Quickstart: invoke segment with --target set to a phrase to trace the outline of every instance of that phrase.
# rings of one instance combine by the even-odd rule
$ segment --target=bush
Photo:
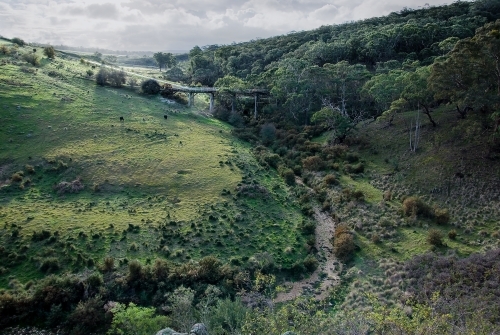
[[[388,190],[384,192],[383,197],[384,201],[391,201],[392,199],[392,192],[389,190]]]
[[[283,169],[285,170],[281,171],[281,174],[284,179],[286,183],[286,184],[290,186],[295,185],[295,174],[293,170],[289,169]]]
[[[49,47],[45,47],[43,52],[48,58],[53,59],[55,58],[55,50],[53,46],[47,46]]]
[[[102,264],[101,269],[104,272],[108,272],[113,271],[114,267],[114,261],[115,261],[113,257],[105,257]]]
[[[131,77],[130,79],[129,77],[128,84],[130,89],[135,89],[136,86],[137,88],[138,83],[136,78],[135,77]]]
[[[111,86],[116,87],[122,87],[122,85],[126,83],[126,75],[124,71],[111,70],[109,74],[108,79],[110,82]]]
[[[323,169],[325,165],[322,159],[318,156],[312,156],[305,158],[302,162],[303,168],[307,170],[314,171],[319,171]]]
[[[71,333],[76,335],[94,333],[100,329],[104,328],[106,325],[106,316],[104,308],[103,310],[104,302],[98,295],[86,301],[80,301],[73,312],[70,315],[68,319],[69,323],[73,328]]]
[[[243,127],[244,123],[244,119],[243,118],[238,112],[234,111],[235,112],[231,112],[228,119],[228,122],[232,125],[239,128]]]
[[[340,259],[344,261],[348,261],[352,256],[355,249],[354,239],[348,227],[344,225],[341,225],[336,228],[334,235],[333,245],[334,255]]]
[[[28,63],[34,66],[38,66],[40,64],[40,60],[39,56],[33,53],[27,53],[23,55],[23,59]]]
[[[346,158],[346,160],[350,163],[354,163],[358,161],[359,159],[359,155],[356,153],[347,153]]]
[[[323,181],[324,181],[325,184],[329,186],[334,185],[336,185],[338,182],[336,176],[332,174],[329,174],[325,176]]]
[[[312,255],[310,254],[304,259],[303,264],[306,270],[307,270],[310,272],[314,272],[317,268],[319,264],[318,260]]]
[[[450,217],[448,209],[444,209],[436,208],[434,211],[435,220],[437,224],[441,224],[443,225],[448,223],[450,219]]]
[[[35,170],[33,166],[28,164],[26,166],[25,164],[25,169],[27,173],[34,174],[35,172]]]
[[[443,237],[443,235],[441,231],[437,229],[431,229],[428,231],[427,242],[430,244],[434,246],[441,246],[443,245],[442,241]]]
[[[161,89],[161,87],[159,83],[156,80],[152,79],[147,79],[149,80],[145,80],[141,85],[142,92],[146,94],[154,95],[159,93]]]
[[[16,37],[12,38],[11,42],[18,45],[19,46],[25,46],[26,44],[26,42],[20,38]]]
[[[422,216],[431,218],[434,216],[434,212],[430,206],[423,202],[420,198],[411,196],[413,197],[408,197],[404,200],[402,205],[403,213],[407,216],[418,216],[422,215]]]
[[[91,70],[89,68],[86,72],[86,73],[88,77],[92,77],[94,74],[95,73]]]
[[[359,190],[354,190],[347,188],[342,190],[341,199],[341,200],[345,202],[353,200],[361,202],[365,200],[364,199],[365,195],[364,195],[363,191]]]
[[[40,266],[40,270],[43,272],[47,273],[51,273],[55,272],[60,269],[60,266],[59,261],[57,258],[53,257],[50,257],[43,260]]]
[[[101,67],[97,75],[96,76],[96,83],[101,86],[102,86],[106,85],[109,78],[109,73],[106,68]]]
[[[456,230],[452,230],[448,232],[448,235],[449,239],[454,240],[456,239],[457,235],[457,234]]]
[[[84,189],[84,186],[80,179],[77,179],[71,182],[67,182],[63,181],[54,186],[55,191],[56,190],[57,194],[61,195],[67,193],[78,193]]]
[[[271,123],[266,123],[268,124],[264,124],[261,128],[260,134],[262,142],[267,145],[272,143],[275,140],[276,136],[276,127]]]
[[[1,54],[6,55],[10,53],[9,48],[5,45],[0,45],[0,52]]]
[[[139,307],[132,303],[129,304],[127,308],[125,304],[116,303],[112,309],[113,317],[111,327],[107,334],[154,334],[159,330],[165,327],[168,322],[168,318],[165,316],[155,316],[155,309],[153,308]]]
[[[23,180],[24,174],[22,171],[19,171],[15,173],[11,176],[11,181],[14,182],[21,182]]]
[[[348,173],[352,173],[356,174],[363,173],[365,168],[363,163],[359,162],[361,163],[354,164],[356,165],[346,164],[344,166],[344,170]]]
[[[278,165],[281,159],[279,155],[275,154],[269,154],[271,155],[266,155],[264,158],[265,162],[270,166],[276,169],[277,167],[278,169]]]
[[[134,260],[128,263],[128,274],[127,279],[130,283],[137,282],[141,280],[144,274],[143,268],[141,263],[136,260]]]

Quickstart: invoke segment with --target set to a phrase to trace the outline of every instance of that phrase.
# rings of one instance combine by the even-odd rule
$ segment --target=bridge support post
[[[188,93],[188,107],[193,107],[194,105],[194,93]]]
[[[214,93],[209,93],[210,101],[210,113],[213,113],[214,105]]]
[[[256,94],[258,93],[254,94],[254,118],[257,119],[258,113],[257,105],[258,103],[258,94]]]

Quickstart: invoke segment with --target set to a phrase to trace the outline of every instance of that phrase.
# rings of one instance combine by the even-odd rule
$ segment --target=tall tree
[[[161,72],[162,65],[163,67],[169,68],[175,66],[177,62],[175,57],[172,53],[168,53],[158,52],[153,55],[153,57],[158,65]]]
[[[465,118],[468,111],[479,109],[485,110],[498,108],[500,103],[500,19],[495,22],[488,24],[477,30],[475,37],[460,40],[446,57],[436,60],[432,67],[429,81],[437,99],[444,99],[454,104],[461,117]]]

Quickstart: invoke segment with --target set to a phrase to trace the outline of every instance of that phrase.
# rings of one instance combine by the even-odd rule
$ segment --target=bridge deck
[[[190,87],[178,85],[173,85],[165,89],[171,90],[176,92],[191,93],[205,93],[209,94],[210,93],[225,92],[229,93],[246,95],[263,94],[269,94],[268,90],[257,88],[258,89],[236,90],[229,90],[225,88],[217,87]]]

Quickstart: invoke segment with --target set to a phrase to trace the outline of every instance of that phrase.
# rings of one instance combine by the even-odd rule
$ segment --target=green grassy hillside
[[[274,171],[262,170],[251,154],[247,145],[231,137],[229,126],[181,105],[164,103],[157,97],[147,97],[127,88],[120,89],[96,86],[85,74],[91,67],[74,58],[49,60],[37,49],[42,64],[35,68],[12,54],[0,56],[0,228],[1,254],[0,286],[6,287],[9,281],[15,278],[23,282],[50,272],[77,271],[93,266],[109,254],[124,264],[129,260],[138,258],[146,262],[157,257],[180,261],[214,255],[238,265],[245,263],[253,254],[268,251],[280,266],[287,267],[306,256],[305,238],[296,228],[304,219],[288,188]],[[18,53],[31,53],[31,48],[19,48]]]

